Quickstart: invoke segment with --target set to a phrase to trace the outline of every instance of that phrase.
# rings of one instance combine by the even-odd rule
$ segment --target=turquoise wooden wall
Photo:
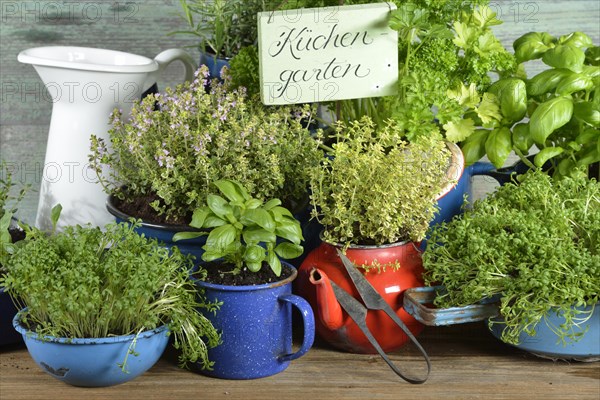
[[[195,40],[190,36],[167,36],[168,32],[186,27],[179,17],[179,0],[119,1],[100,1],[88,0],[66,1],[8,1],[2,0],[0,6],[0,156],[17,168],[16,179],[30,183],[34,189],[39,186],[52,103],[44,99],[44,89],[32,66],[19,64],[16,57],[20,51],[32,47],[52,45],[69,45],[108,48],[152,57],[167,48],[193,46]],[[515,39],[528,31],[548,31],[556,36],[577,30],[585,32],[591,36],[596,44],[600,44],[600,0],[544,1],[491,0],[491,4],[505,24],[496,27],[496,33],[508,48]],[[37,193],[31,190],[22,205],[19,216],[26,221],[33,222],[37,205]],[[177,77],[182,74],[182,66],[172,65],[158,84],[163,87],[177,83]],[[199,55],[194,47],[188,49],[196,60]]]

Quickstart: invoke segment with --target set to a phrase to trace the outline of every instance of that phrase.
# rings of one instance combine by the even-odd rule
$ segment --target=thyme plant
[[[443,284],[448,292],[437,298],[436,304],[443,307],[468,305],[498,294],[501,298],[500,312],[506,325],[501,337],[506,343],[518,344],[520,333],[535,334],[535,326],[552,314],[561,313],[565,319],[565,324],[551,327],[563,343],[568,339],[576,340],[578,335],[572,329],[591,315],[577,307],[595,306],[600,300],[600,182],[586,179],[566,179],[555,181],[543,172],[535,171],[524,176],[521,183],[507,184],[487,199],[475,203],[471,211],[466,211],[462,216],[435,228],[423,257],[426,283],[431,284]]]
[[[213,82],[208,93],[205,88],[209,78],[207,66],[202,66],[197,72],[194,82],[178,86],[176,90],[167,89],[166,95],[151,95],[133,107],[130,122],[116,109],[111,118],[112,127],[109,132],[110,144],[97,137],[92,137],[90,161],[106,191],[120,198],[154,195],[157,199],[150,204],[159,215],[163,215],[168,222],[188,224],[193,210],[204,205],[208,194],[216,192],[212,182],[221,179],[234,179],[242,184],[252,196],[261,199],[279,198],[287,204],[301,201],[306,195],[309,179],[308,168],[317,164],[322,156],[317,143],[302,125],[303,120],[310,121],[312,114],[311,107],[266,107],[259,100],[249,99],[243,87],[231,89],[228,82],[230,76],[225,72],[226,83]],[[102,174],[104,167],[111,167],[112,174],[108,177]]]
[[[451,154],[443,142],[433,137],[425,137],[418,141],[409,143],[402,140],[403,131],[391,120],[381,129],[376,130],[374,122],[366,116],[360,120],[348,123],[338,122],[336,126],[336,140],[329,154],[318,167],[312,169],[311,177],[312,203],[314,207],[313,215],[325,226],[324,239],[330,242],[347,244],[386,244],[409,240],[414,241],[422,240],[436,211],[436,197],[448,181],[446,174]]]
[[[174,337],[174,346],[181,350],[180,361],[182,365],[197,361],[205,368],[211,368],[212,363],[207,357],[207,348],[217,346],[220,336],[210,322],[197,309],[216,311],[218,304],[206,303],[188,274],[193,263],[176,249],[171,251],[158,245],[156,240],[140,236],[134,231],[141,224],[133,219],[130,224],[108,224],[104,230],[88,226],[67,227],[63,232],[50,235],[31,227],[26,227],[27,239],[16,250],[6,265],[7,273],[0,281],[17,304],[28,309],[22,313],[22,323],[39,335],[70,338],[96,338],[117,335],[133,335],[168,324],[170,332]],[[56,208],[53,212],[54,222],[59,218]]]

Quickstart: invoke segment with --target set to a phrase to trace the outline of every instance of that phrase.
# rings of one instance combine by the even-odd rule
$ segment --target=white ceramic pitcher
[[[90,223],[97,226],[103,226],[114,219],[105,209],[106,196],[97,180],[95,172],[89,168],[90,138],[92,134],[104,139],[108,143],[109,116],[115,108],[123,109],[123,115],[129,115],[133,103],[156,82],[159,74],[173,61],[181,60],[185,67],[185,80],[192,80],[196,65],[190,54],[178,49],[166,50],[153,59],[123,52],[93,48],[52,46],[33,48],[23,51],[17,56],[20,62],[33,65],[44,83],[53,101],[53,107],[36,220],[36,226],[45,230],[51,229],[50,210],[59,202],[63,208],[58,228],[69,225]]]

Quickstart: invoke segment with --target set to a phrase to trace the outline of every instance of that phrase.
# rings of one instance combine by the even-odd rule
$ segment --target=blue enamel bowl
[[[19,312],[13,320],[13,327],[21,334],[31,356],[39,367],[45,372],[53,377],[70,385],[86,387],[100,387],[111,386],[127,382],[141,375],[153,366],[163,354],[169,339],[167,325],[135,335],[119,336],[100,338],[71,339],[48,336],[41,337],[29,330],[21,324]],[[127,372],[123,372],[119,364],[124,361],[130,348],[136,352],[128,355],[125,367]]]
[[[600,303],[593,306],[589,306],[582,309],[588,312],[592,312],[591,316],[585,322],[578,325],[574,325],[573,332],[583,334],[579,340],[570,340],[567,338],[565,344],[560,343],[559,338],[552,329],[553,326],[558,326],[565,322],[565,318],[559,313],[552,313],[544,320],[537,324],[535,328],[536,333],[534,336],[530,336],[525,333],[521,333],[519,340],[520,344],[513,347],[527,351],[542,357],[557,359],[566,359],[582,361],[595,361],[600,360]],[[501,340],[501,336],[504,329],[505,325],[500,322],[493,324],[490,329],[491,333],[497,338]]]

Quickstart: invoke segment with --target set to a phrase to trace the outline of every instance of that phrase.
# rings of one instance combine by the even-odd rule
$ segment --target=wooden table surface
[[[490,335],[483,323],[442,328],[427,328],[419,338],[431,357],[432,371],[429,379],[424,385],[411,385],[399,379],[379,356],[342,353],[319,342],[307,355],[293,362],[287,370],[275,376],[251,381],[230,381],[211,378],[178,368],[172,354],[167,352],[155,366],[143,375],[132,381],[118,386],[106,388],[75,388],[56,380],[39,369],[22,346],[0,349],[0,400],[42,400],[143,399],[244,399],[248,400],[285,399],[315,400],[320,399],[355,399],[359,400],[386,399],[557,399],[600,400],[600,363],[565,362],[542,359],[503,344]],[[422,366],[415,349],[405,348],[392,354],[391,358],[405,367],[415,370]]]

